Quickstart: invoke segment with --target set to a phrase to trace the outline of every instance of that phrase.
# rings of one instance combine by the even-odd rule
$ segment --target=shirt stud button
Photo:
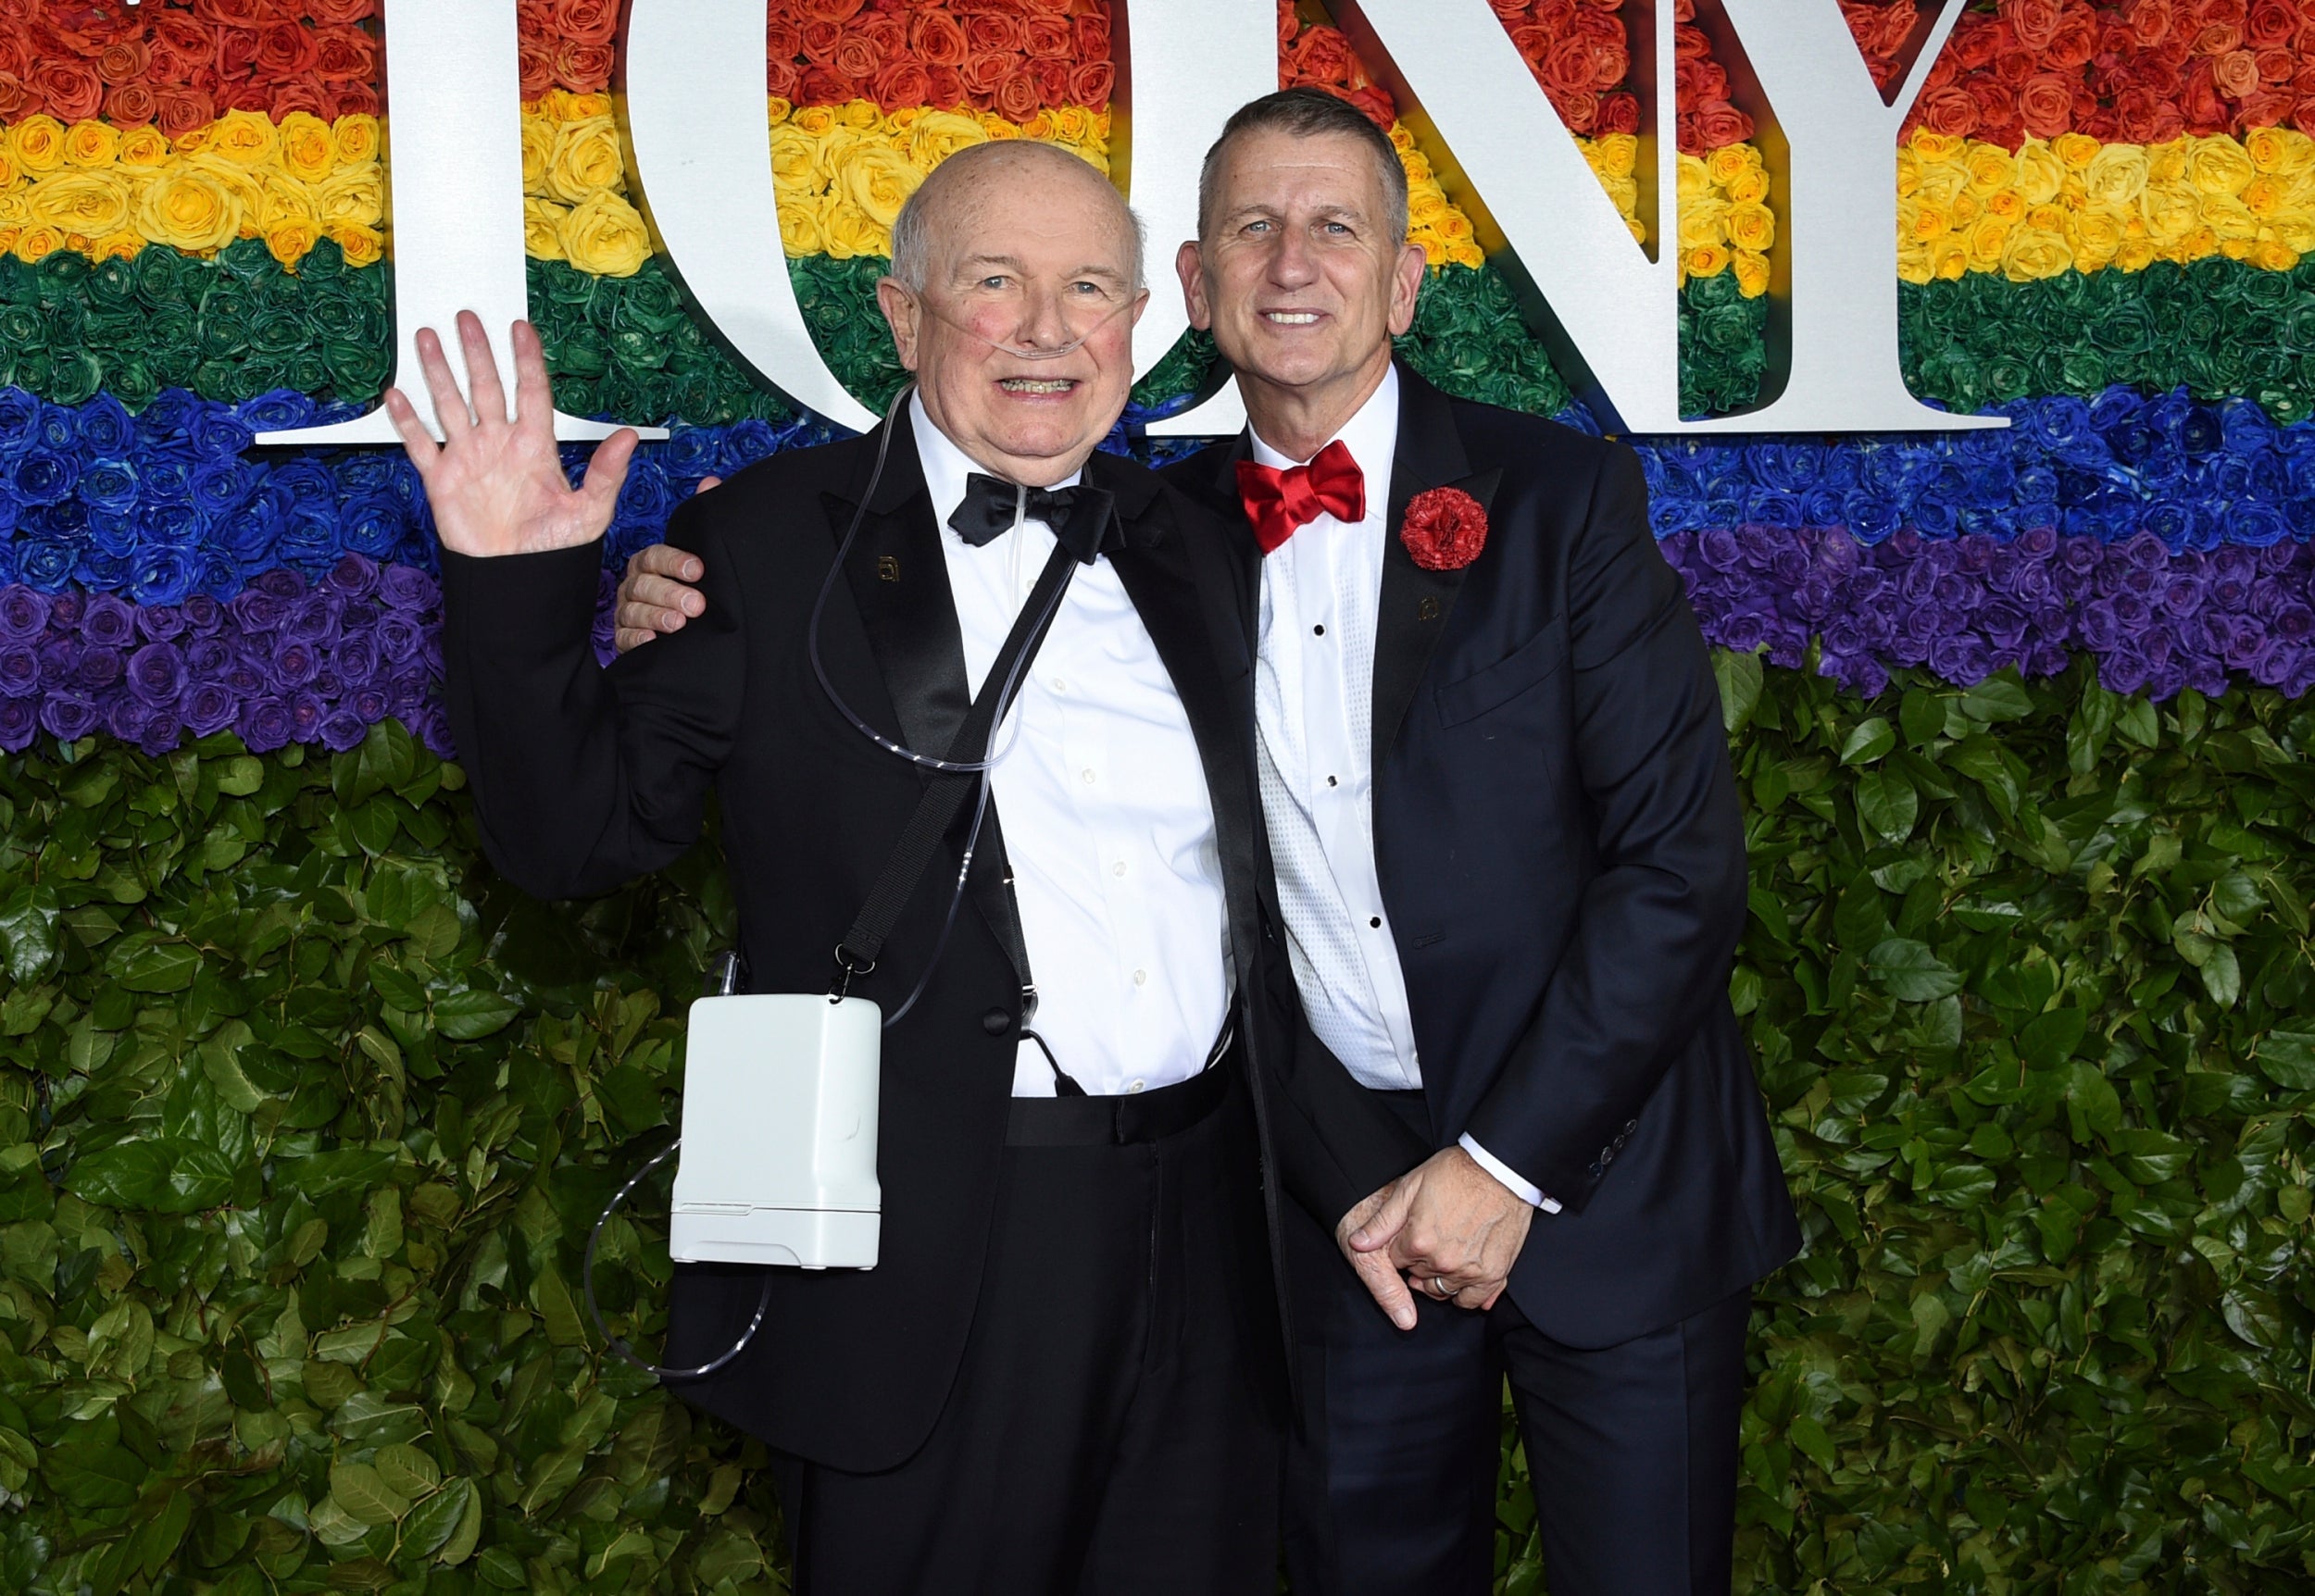
[[[1113,875],[1120,878],[1124,877],[1128,872],[1128,866],[1123,860],[1113,863],[1112,871]]]
[[[1378,916],[1370,916],[1369,924],[1371,929],[1380,929],[1383,923],[1382,919]]]
[[[1145,986],[1147,982],[1147,972],[1144,969],[1138,969],[1133,972],[1132,979],[1134,984],[1137,988]]]
[[[1138,1094],[1145,1090],[1146,1084],[1145,1079],[1137,1078],[1126,1083],[1125,1091],[1129,1094]]]
[[[1333,775],[1329,775],[1326,779],[1326,783],[1329,788],[1333,788],[1339,786],[1338,778]]]
[[[991,1008],[982,1017],[982,1024],[985,1033],[994,1037],[1005,1035],[1012,1027],[1012,1016],[1007,1010],[1001,1008]]]
[[[1321,624],[1317,624],[1313,626],[1313,635],[1321,637],[1325,635],[1325,627]]]
[[[1088,785],[1096,782],[1096,772],[1090,767],[1082,771],[1082,780]]]

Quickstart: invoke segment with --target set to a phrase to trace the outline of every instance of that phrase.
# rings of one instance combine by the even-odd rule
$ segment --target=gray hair
[[[1409,226],[1408,186],[1405,168],[1392,140],[1362,111],[1325,90],[1299,86],[1251,100],[1233,114],[1203,161],[1199,187],[1199,230],[1202,238],[1210,221],[1220,163],[1227,147],[1238,137],[1260,131],[1279,131],[1296,137],[1340,135],[1359,141],[1373,154],[1384,187],[1386,222],[1394,246],[1405,244]]]
[[[932,245],[931,221],[941,194],[979,161],[1002,157],[981,152],[1042,152],[1032,159],[1044,159],[1043,151],[1082,167],[1089,175],[1100,179],[1098,171],[1065,146],[1030,140],[1001,140],[966,147],[944,159],[908,196],[893,224],[891,277],[913,293],[922,294],[930,281]],[[1132,287],[1137,293],[1145,287],[1146,229],[1140,216],[1105,179],[1102,183],[1129,226],[1132,242]]]

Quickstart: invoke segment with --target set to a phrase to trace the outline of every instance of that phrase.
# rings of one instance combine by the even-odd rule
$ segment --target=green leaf
[[[1920,688],[1908,688],[1901,700],[1900,721],[1906,742],[1916,748],[1927,748],[1943,734],[1946,723],[1946,701]]]
[[[1837,1467],[1837,1454],[1831,1438],[1818,1420],[1807,1413],[1795,1415],[1787,1427],[1786,1434],[1794,1446],[1829,1473]]]
[[[132,932],[115,942],[107,954],[106,966],[113,979],[129,991],[159,993],[181,991],[190,986],[202,963],[200,951],[180,941],[160,941],[151,932]]]
[[[21,984],[35,981],[47,974],[59,951],[59,901],[54,887],[30,884],[17,888],[0,902],[0,950],[4,950],[7,978]]]
[[[1721,700],[1725,730],[1732,735],[1743,729],[1750,720],[1761,694],[1764,674],[1760,655],[1717,648],[1711,656]]]
[[[2277,1029],[2259,1038],[2254,1055],[2260,1070],[2278,1085],[2291,1091],[2315,1091],[2315,1031],[2296,1031]]]
[[[408,1499],[390,1488],[378,1469],[367,1464],[340,1462],[330,1469],[330,1498],[357,1524],[373,1527],[394,1523],[410,1510]]]
[[[2006,673],[1983,680],[1965,690],[1960,700],[1963,712],[1974,720],[1990,723],[2023,719],[2033,713],[2032,700],[2023,686],[2010,675]]]
[[[66,1172],[65,1186],[73,1195],[104,1207],[131,1210],[154,1206],[170,1193],[170,1155],[154,1141],[130,1141],[117,1143],[77,1159]]]
[[[2088,1029],[2088,1013],[2079,1008],[2062,1008],[2036,1015],[2019,1030],[2018,1046],[2020,1056],[2035,1068],[2053,1068],[2071,1057],[2083,1042]]]
[[[1844,742],[1840,754],[1840,762],[1845,766],[1860,766],[1873,764],[1897,746],[1897,735],[1885,717],[1875,716],[1860,721],[1849,733]]]
[[[1921,1003],[1946,997],[1960,991],[1962,977],[1942,962],[1926,944],[1912,939],[1889,938],[1877,944],[1867,957],[1866,974],[1899,1001]]]
[[[264,779],[264,766],[257,757],[244,754],[222,761],[218,767],[217,787],[220,793],[232,796],[245,796],[256,793],[261,789]]]
[[[504,1029],[521,1012],[520,1005],[494,992],[469,989],[450,993],[433,1003],[432,1011],[438,1029],[445,1036],[463,1041],[477,1040]]]
[[[440,1468],[430,1456],[416,1447],[404,1443],[393,1443],[380,1448],[372,1461],[379,1476],[388,1489],[404,1497],[415,1500],[435,1491],[442,1479]]]
[[[464,1496],[460,1517],[448,1539],[437,1553],[437,1561],[445,1565],[456,1566],[473,1554],[478,1544],[482,1520],[481,1493],[471,1481],[459,1479],[445,1488],[445,1493],[457,1492]]]
[[[1865,823],[1887,842],[1901,842],[1913,831],[1921,806],[1917,791],[1902,770],[1889,766],[1863,771],[1858,779],[1856,792],[1858,811]]]

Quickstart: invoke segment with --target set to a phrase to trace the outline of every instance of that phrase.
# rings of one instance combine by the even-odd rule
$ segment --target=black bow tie
[[[1057,490],[1020,487],[976,471],[969,475],[965,497],[947,520],[968,545],[982,547],[1014,527],[1018,519],[1041,520],[1082,564],[1090,565],[1105,548],[1115,546],[1111,531],[1116,523],[1112,495],[1104,490],[1084,486]]]

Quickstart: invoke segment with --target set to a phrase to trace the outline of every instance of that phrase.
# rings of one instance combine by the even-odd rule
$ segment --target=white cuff
[[[1547,1214],[1558,1215],[1562,1205],[1503,1163],[1466,1133],[1459,1140],[1459,1145],[1491,1176],[1521,1200]]]

